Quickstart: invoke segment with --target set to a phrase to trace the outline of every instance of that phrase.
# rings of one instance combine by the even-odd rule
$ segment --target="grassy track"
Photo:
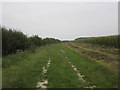
[[[50,69],[49,67],[48,78],[49,84],[49,88],[66,88],[64,87],[69,88],[76,88],[74,87],[78,88],[80,87],[80,83],[76,75],[76,74],[72,68],[68,63],[65,57],[65,55],[62,55],[64,54],[60,51],[62,47],[61,45],[58,45],[53,47],[55,49],[51,49],[52,55],[51,54],[52,58],[51,56],[52,62]]]
[[[110,69],[103,66],[99,63],[95,62],[97,61],[91,60],[80,55],[78,52],[72,50],[74,49],[71,49],[70,51],[70,49],[63,47],[63,48],[66,52],[67,55],[70,59],[72,63],[76,65],[82,74],[85,75],[86,78],[84,78],[88,81],[89,81],[90,84],[93,84],[97,86],[98,88],[105,87],[105,88],[109,87],[113,88],[111,87],[118,87],[118,74],[117,70],[108,70]]]
[[[41,47],[36,49],[34,53],[29,52],[19,53],[12,55],[9,56],[4,58],[3,61],[4,68],[3,69],[3,88],[36,88],[36,84],[44,77],[42,73],[42,67],[46,65],[48,61],[49,57],[51,59],[51,63],[49,68],[48,69],[47,76],[46,78],[48,81],[47,87],[50,88],[83,88],[88,87],[94,85],[97,87],[95,88],[113,88],[118,87],[118,83],[117,81],[118,77],[117,75],[117,71],[110,70],[99,63],[98,63],[95,61],[82,56],[79,52],[77,52],[72,48],[71,48],[64,44],[53,44],[55,45],[50,45]],[[76,72],[73,69],[69,63],[68,64],[69,60],[73,65],[75,65],[78,71],[83,75],[84,75],[83,80],[84,78],[85,82],[81,82],[78,77]],[[17,60],[19,62],[14,62]],[[63,52],[61,51],[62,49],[63,51]],[[12,62],[7,62],[10,61]]]

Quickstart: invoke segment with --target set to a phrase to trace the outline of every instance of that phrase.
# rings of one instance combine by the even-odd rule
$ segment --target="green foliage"
[[[29,45],[28,42],[27,36],[22,33],[22,32],[9,29],[3,28],[2,29],[2,54],[3,56],[6,55],[13,53],[16,53],[17,50],[23,50],[23,51],[27,48],[28,48]]]
[[[46,44],[48,44],[60,42],[60,40],[52,38],[45,38],[44,40],[43,38],[43,43]]]
[[[15,53],[18,51],[24,51],[28,49],[29,49],[34,52],[34,51],[33,49],[37,46],[41,46],[47,44],[55,43],[60,42],[60,40],[52,38],[47,38],[43,39],[36,35],[35,35],[31,37],[27,37],[26,35],[19,31],[8,29],[4,27],[2,27],[2,55],[5,56],[10,54]]]
[[[74,41],[79,42],[90,43],[95,44],[108,46],[118,48],[120,47],[120,35],[115,35],[113,36],[98,37],[94,37],[83,39],[77,39]]]
[[[36,35],[31,37],[30,36],[30,41],[31,41],[33,45],[40,46],[44,43],[43,42],[41,38]]]

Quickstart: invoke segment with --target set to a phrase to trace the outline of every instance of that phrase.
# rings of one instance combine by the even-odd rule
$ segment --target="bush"
[[[28,37],[24,34],[22,32],[10,29],[8,29],[4,27],[2,27],[1,31],[2,29],[2,56],[4,56],[15,53],[18,51],[22,51],[20,50],[24,51],[28,49],[30,49],[30,51],[34,52],[33,48],[34,50],[36,46],[40,46],[48,44],[60,42],[60,40],[52,38],[47,38],[43,39],[36,35],[32,36],[33,37]]]

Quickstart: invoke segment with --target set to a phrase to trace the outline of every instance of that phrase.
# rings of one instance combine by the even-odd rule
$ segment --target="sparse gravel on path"
[[[77,69],[75,65],[72,64],[67,56],[66,57],[66,58],[68,62],[76,73],[78,74],[76,74],[78,77],[80,82],[84,83],[87,82],[84,78],[84,75],[80,73],[78,69]],[[97,86],[94,85],[89,86],[83,87],[86,88],[95,88]],[[61,49],[60,51],[64,54],[65,54],[65,51]]]
[[[40,88],[47,88],[48,81],[47,78],[42,78],[42,80],[38,82],[37,81],[37,86],[35,87]],[[42,73],[44,77],[48,77],[47,76],[48,69],[51,63],[50,57],[49,60],[46,66],[46,68],[44,65]]]

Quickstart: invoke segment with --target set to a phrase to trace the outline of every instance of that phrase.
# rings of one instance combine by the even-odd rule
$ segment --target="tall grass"
[[[92,37],[84,39],[78,39],[74,41],[79,42],[89,43],[101,45],[113,47],[118,48],[120,48],[120,35],[112,35],[114,36],[110,36],[98,37]]]
[[[2,87],[5,88],[34,88],[36,87],[36,83],[41,80],[42,76],[41,71],[42,73],[42,68],[47,62],[49,58],[49,56],[47,54],[48,50],[48,46],[44,46],[43,48],[42,46],[37,48],[36,48],[34,52],[32,51],[19,52],[13,55],[9,55],[3,58],[2,60],[3,62],[2,61],[3,66],[2,73]]]

